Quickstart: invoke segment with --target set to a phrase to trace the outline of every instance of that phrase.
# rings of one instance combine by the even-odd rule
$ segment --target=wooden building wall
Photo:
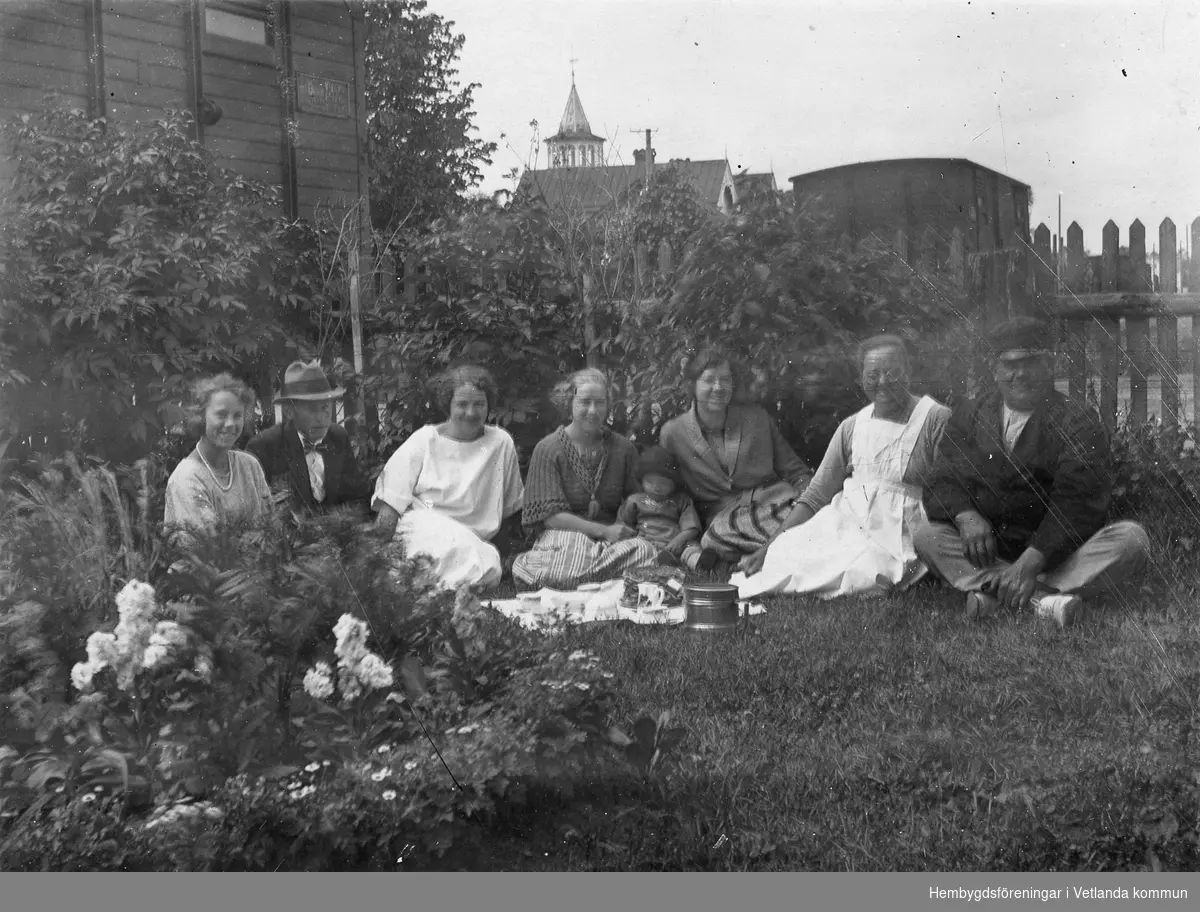
[[[5,0],[0,3],[0,117],[38,111],[47,90],[58,90],[67,104],[77,104],[116,123],[153,120],[169,106],[198,111],[201,96],[215,102],[223,111],[219,122],[199,128],[200,138],[222,166],[281,188],[284,204],[291,214],[311,217],[318,207],[343,211],[367,195],[363,53],[365,38],[361,10],[352,14],[350,5],[320,0]],[[205,25],[208,10],[260,18],[268,24],[269,43],[262,45],[210,33]],[[368,224],[365,204],[356,223],[363,232]]]
[[[964,159],[906,159],[855,164],[791,177],[795,197],[821,196],[834,219],[834,229],[856,242],[873,236],[914,270],[945,275],[983,308],[988,324],[1028,310],[1032,283],[1028,214],[1029,188],[1018,181]]]
[[[960,228],[967,252],[986,252],[1015,245],[1014,233],[1028,242],[1028,190],[1018,182],[965,160],[916,159],[866,163],[791,177],[796,197],[819,195],[827,202],[838,230],[857,240],[873,235],[888,243],[899,230],[905,232],[913,254],[935,244],[937,255],[944,260],[953,231]]]
[[[29,113],[38,109],[46,91],[58,91],[71,103],[87,107],[90,95],[88,80],[88,24],[89,6],[78,0],[44,0],[21,5],[0,4],[0,107],[7,113]]]

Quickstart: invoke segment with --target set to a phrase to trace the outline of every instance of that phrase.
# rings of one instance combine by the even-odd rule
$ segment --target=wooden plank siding
[[[322,29],[327,29],[331,26],[336,39],[346,45],[348,51],[352,41],[352,29],[350,17],[345,4],[339,3],[330,3],[325,0],[295,0],[292,4],[296,21],[293,30],[294,35],[315,35],[319,37],[323,34]]]
[[[281,138],[279,76],[272,49],[230,41],[215,41],[213,36],[206,36],[204,51],[204,94],[222,108],[222,120],[205,128],[205,143],[216,155],[220,165],[280,187],[283,179],[283,151]],[[269,54],[264,63],[263,50]]]
[[[0,3],[0,113],[32,113],[41,110],[46,92],[59,92],[68,105],[87,107],[89,101],[87,67],[88,61],[85,7],[81,0],[40,0],[40,2]]]
[[[310,217],[333,206],[336,217],[364,197],[368,186],[363,61],[363,13],[339,2],[320,0],[260,0],[259,11],[271,27],[287,28],[264,45],[206,32],[206,9],[222,9],[240,15],[255,15],[254,5],[232,6],[211,0],[0,0],[0,117],[39,111],[47,90],[60,89],[66,101],[118,124],[162,118],[165,108],[199,111],[204,98],[221,107],[220,120],[196,127],[196,136],[213,155],[218,165],[279,188],[286,211]],[[288,75],[338,81],[347,87],[345,117],[303,109]],[[351,228],[354,245],[370,247],[369,216],[364,205],[361,220]],[[11,172],[11,162],[0,154],[0,171]]]
[[[292,25],[292,66],[297,77],[308,75],[341,81],[349,87],[345,117],[332,116],[296,108],[296,157],[299,208],[301,216],[312,217],[318,208],[332,207],[339,212],[354,204],[360,193],[359,169],[362,164],[355,130],[349,128],[357,119],[356,93],[361,91],[356,82],[352,22],[348,13],[342,6],[315,2],[302,2],[293,4]]]
[[[166,108],[186,108],[186,64],[183,53],[183,22],[181,5],[173,3],[130,2],[119,4],[104,4],[101,24],[104,43],[104,76],[105,102],[108,116],[113,122],[126,123],[153,121],[161,118]]]

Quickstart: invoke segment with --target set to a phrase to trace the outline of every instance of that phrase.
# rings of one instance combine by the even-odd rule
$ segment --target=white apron
[[[892,588],[906,588],[928,572],[915,553],[911,529],[925,517],[920,488],[902,482],[919,435],[934,401],[922,396],[905,425],[873,418],[873,404],[857,413],[852,434],[850,475],[832,501],[805,523],[780,535],[769,547],[761,572],[749,578],[738,572],[729,581],[739,588],[739,598],[746,599],[765,594],[812,593],[826,599],[853,593],[883,594]]]

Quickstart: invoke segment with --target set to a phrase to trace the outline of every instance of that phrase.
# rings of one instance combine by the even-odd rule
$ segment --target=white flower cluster
[[[75,664],[71,673],[72,684],[81,692],[89,692],[95,674],[104,668],[111,668],[116,672],[118,688],[129,691],[139,671],[161,666],[187,646],[188,639],[186,630],[174,621],[152,622],[156,605],[155,592],[152,586],[139,580],[131,580],[116,597],[119,619],[112,633],[98,631],[91,634],[87,643],[87,661]],[[196,674],[206,681],[211,678],[211,661],[202,656],[196,663]]]
[[[146,823],[144,828],[148,830],[160,826],[169,826],[181,822],[189,822],[196,821],[202,818],[215,821],[224,817],[224,811],[208,802],[186,802],[159,808]]]
[[[336,683],[344,703],[349,703],[366,691],[391,687],[394,681],[393,668],[380,657],[366,648],[367,623],[348,613],[343,614],[333,629],[336,638],[335,653],[338,659]],[[333,670],[327,662],[318,662],[305,674],[303,685],[306,692],[317,699],[329,699],[335,692],[335,678]]]
[[[303,680],[304,690],[311,696],[317,699],[326,700],[334,694],[333,671],[327,662],[319,662],[306,673]]]
[[[316,792],[316,786],[311,784],[306,785],[300,782],[295,782],[288,786],[287,797],[291,800],[301,800],[310,796]]]
[[[157,623],[151,635],[143,657],[143,667],[152,668],[165,662],[176,650],[183,649],[187,644],[187,633],[178,623],[171,621],[163,621]]]

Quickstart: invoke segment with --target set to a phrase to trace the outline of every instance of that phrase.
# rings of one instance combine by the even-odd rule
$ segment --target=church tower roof
[[[572,74],[572,84],[566,105],[560,123],[558,133],[550,139],[589,140],[602,140],[603,138],[593,134],[582,105]]]

